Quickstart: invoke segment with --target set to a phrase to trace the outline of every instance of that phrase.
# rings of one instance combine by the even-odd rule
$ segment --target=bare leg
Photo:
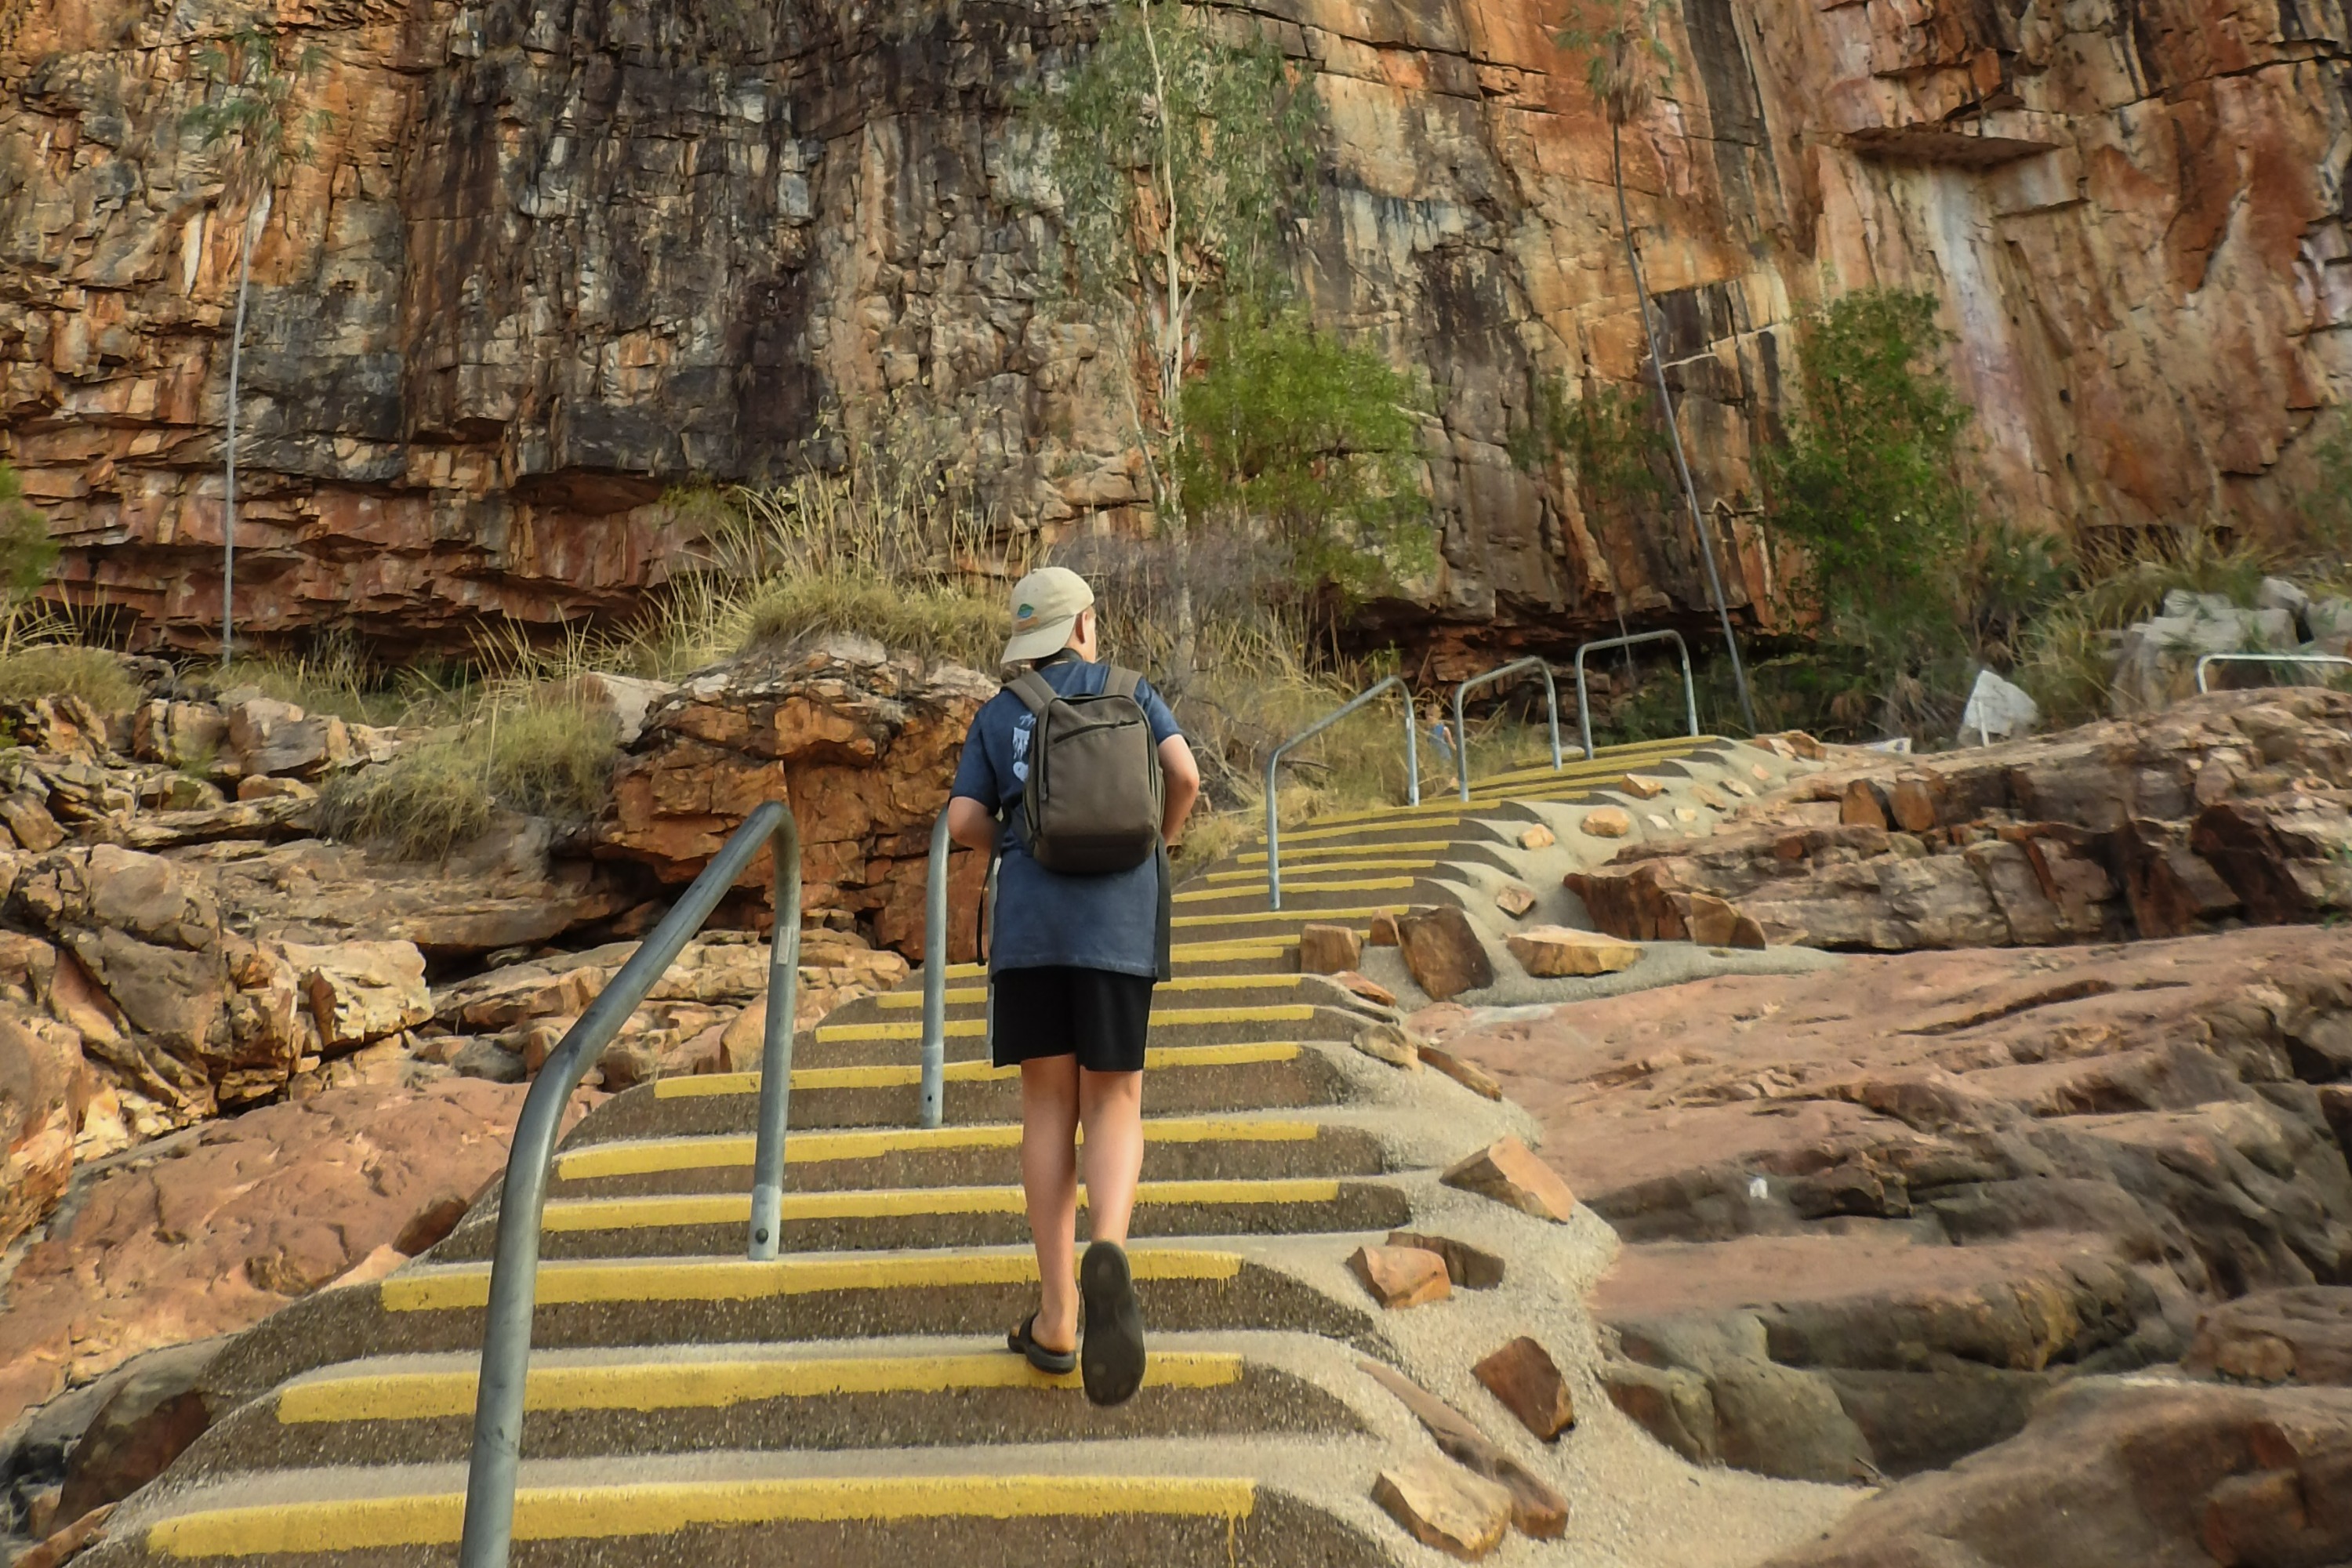
[[[1082,1072],[1078,1076],[1078,1100],[1085,1129],[1083,1157],[1087,1184],[1090,1239],[1126,1244],[1143,1155],[1141,1112],[1142,1072]]]
[[[1021,1163],[1026,1204],[1040,1273],[1040,1306],[1032,1334],[1037,1344],[1050,1351],[1067,1352],[1076,1345],[1078,1301],[1075,1275],[1075,1237],[1077,1176],[1076,1142],[1080,1096],[1080,1076],[1074,1055],[1029,1059],[1022,1064],[1023,1140]]]

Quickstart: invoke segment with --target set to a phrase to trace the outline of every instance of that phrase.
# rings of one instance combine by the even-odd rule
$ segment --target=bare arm
[[[1173,735],[1160,743],[1159,752],[1164,781],[1163,839],[1171,845],[1179,841],[1183,826],[1200,792],[1201,779],[1198,764],[1185,739],[1181,735]]]
[[[993,849],[997,844],[999,826],[990,808],[979,800],[964,796],[955,796],[948,803],[949,835],[956,844],[985,853]]]

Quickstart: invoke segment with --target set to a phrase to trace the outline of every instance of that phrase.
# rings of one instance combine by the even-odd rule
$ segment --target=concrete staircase
[[[1597,1219],[1554,1226],[1435,1181],[1444,1165],[1529,1122],[1433,1071],[1402,1072],[1353,1048],[1365,1005],[1326,978],[1295,973],[1297,928],[1461,897],[1449,867],[1493,865],[1533,801],[1577,801],[1625,771],[1721,745],[1683,740],[1488,781],[1472,800],[1326,818],[1285,835],[1286,909],[1265,910],[1263,845],[1244,848],[1179,890],[1174,980],[1158,992],[1145,1096],[1149,1145],[1130,1254],[1151,1336],[1148,1382],[1129,1405],[1105,1412],[1003,1350],[1003,1332],[1032,1305],[1035,1280],[1017,1182],[1017,1078],[986,1063],[982,974],[973,965],[951,972],[945,1126],[915,1128],[920,982],[846,1006],[803,1036],[795,1064],[782,1259],[743,1259],[758,1079],[751,1074],[664,1079],[615,1096],[565,1142],[547,1211],[515,1551],[517,1563],[880,1563],[1374,1564],[1441,1563],[1370,1500],[1377,1474],[1433,1452],[1420,1425],[1359,1363],[1373,1357],[1438,1388],[1470,1389],[1464,1368],[1516,1332],[1542,1331],[1573,1351],[1585,1332],[1574,1298],[1608,1244]],[[226,1417],[118,1517],[93,1565],[227,1560],[381,1564],[454,1561],[495,1212],[486,1201],[434,1252],[383,1281],[306,1298],[246,1334],[215,1363],[207,1394]],[[1507,1258],[1505,1287],[1416,1312],[1383,1313],[1345,1267],[1349,1253],[1396,1226],[1447,1234]],[[1534,1468],[1573,1481],[1489,1400],[1480,1422]]]

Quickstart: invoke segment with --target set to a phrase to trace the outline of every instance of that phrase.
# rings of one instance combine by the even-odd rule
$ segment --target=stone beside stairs
[[[1148,1150],[1130,1253],[1151,1336],[1148,1382],[1129,1405],[1105,1412],[1002,1349],[1034,1289],[1017,1173],[1017,1078],[986,1064],[981,972],[950,972],[945,1126],[915,1125],[921,980],[837,1010],[796,1051],[782,1259],[745,1261],[756,1076],[671,1078],[627,1090],[593,1110],[564,1143],[547,1210],[514,1558],[519,1564],[814,1563],[1403,1564],[1444,1562],[1372,1500],[1381,1474],[1440,1461],[1423,1425],[1362,1363],[1384,1363],[1443,1394],[1571,1503],[1570,1542],[1509,1539],[1495,1561],[1559,1560],[1590,1531],[1583,1500],[1601,1470],[1683,1509],[1711,1497],[1722,1510],[1692,1541],[1737,1542],[1765,1484],[1690,1473],[1610,1415],[1547,1447],[1469,1380],[1469,1364],[1523,1332],[1550,1346],[1590,1405],[1591,1331],[1577,1304],[1613,1240],[1589,1213],[1558,1226],[1439,1182],[1445,1166],[1532,1123],[1434,1071],[1402,1071],[1353,1047],[1367,1005],[1326,977],[1296,973],[1297,928],[1462,898],[1448,867],[1491,865],[1538,801],[1580,801],[1631,767],[1724,752],[1725,742],[1675,741],[1487,782],[1473,799],[1323,819],[1285,835],[1286,909],[1265,910],[1263,845],[1234,854],[1178,891],[1174,980],[1158,993],[1147,1078]],[[209,1373],[213,1429],[116,1516],[92,1568],[238,1560],[352,1565],[454,1562],[496,1204],[488,1199],[433,1252],[383,1280],[303,1299],[240,1338]],[[1453,1237],[1506,1258],[1503,1284],[1416,1310],[1384,1312],[1348,1268],[1349,1254],[1399,1228]],[[1593,1562],[1715,1561],[1617,1498],[1595,1517],[1626,1538]]]

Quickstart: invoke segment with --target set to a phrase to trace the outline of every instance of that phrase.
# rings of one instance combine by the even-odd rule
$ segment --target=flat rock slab
[[[2352,1288],[2312,1286],[2259,1292],[2220,1305],[2202,1315],[2184,1365],[2192,1372],[2255,1384],[2297,1383],[2352,1386]]]
[[[2198,1308],[2209,1310],[2209,1375],[2314,1380],[2335,1362],[2332,1295],[2306,1297],[2312,1257],[2340,1268],[2352,1223],[2352,1183],[2340,1140],[2352,1108],[2332,1047],[2352,1018],[2352,938],[2325,928],[2286,926],[2115,946],[1854,957],[1810,974],[1725,976],[1486,1023],[1416,1016],[1444,1051],[1475,1056],[1541,1124],[1549,1163],[1627,1243],[1591,1301],[1627,1348],[1602,1378],[1618,1405],[1690,1457],[1841,1483],[1943,1466],[2016,1433],[2037,1398],[2081,1370],[2163,1365],[2183,1355]]]
[[[1506,945],[1529,975],[1539,977],[1579,976],[1615,973],[1630,968],[1641,960],[1643,951],[1638,944],[1601,933],[1559,926],[1538,926],[1507,935]]]
[[[1881,1568],[1929,1563],[1943,1568],[2207,1568],[2214,1564],[2332,1564],[2352,1558],[2352,1389],[2252,1390],[2194,1384],[2121,1384],[2092,1378],[2068,1387],[2043,1404],[2021,1433],[1944,1471],[1907,1480],[1860,1506],[1822,1540],[1774,1557],[1769,1568]]]

